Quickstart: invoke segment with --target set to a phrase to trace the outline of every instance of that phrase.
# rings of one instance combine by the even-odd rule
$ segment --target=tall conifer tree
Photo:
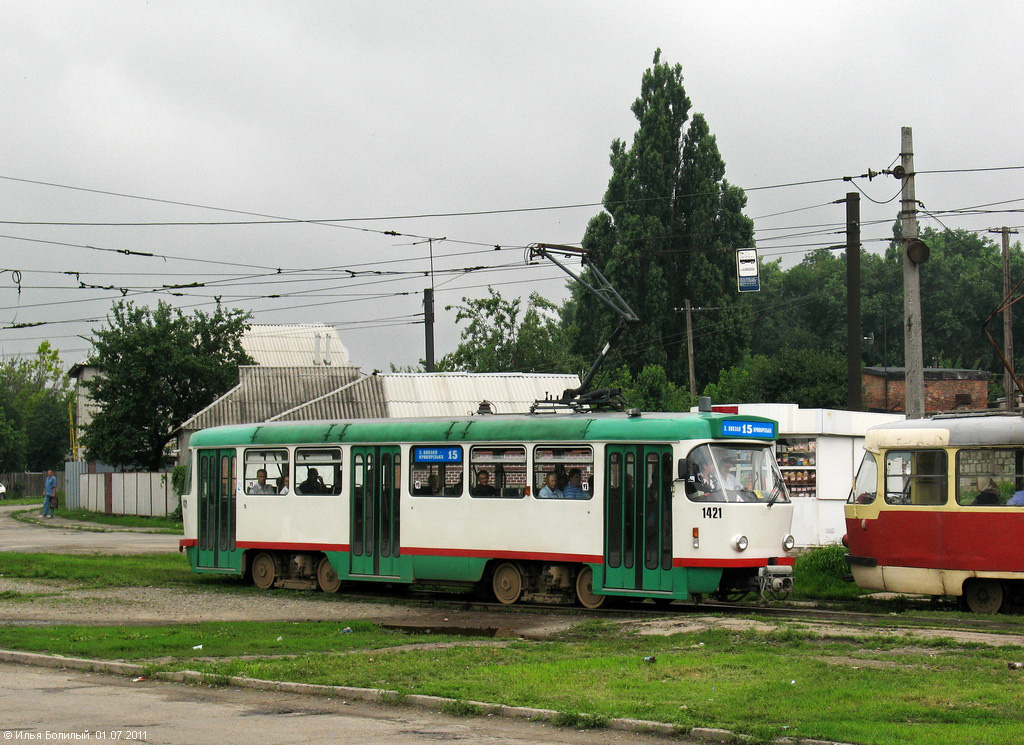
[[[716,379],[719,370],[738,361],[749,338],[748,323],[736,291],[734,249],[753,245],[753,222],[742,213],[747,201],[743,191],[724,180],[725,166],[706,121],[699,113],[690,118],[690,101],[685,92],[681,66],[661,62],[658,49],[652,66],[643,75],[640,95],[631,107],[639,123],[630,146],[618,138],[612,143],[610,160],[613,170],[604,199],[605,210],[590,220],[583,242],[593,262],[641,318],[620,341],[617,352],[634,376],[651,363],[665,366],[672,380],[683,381],[688,377],[684,317],[675,311],[688,298],[695,307],[702,307],[695,320],[695,356],[699,384]],[[599,301],[575,286],[565,316],[572,327],[576,351],[592,359],[617,322]]]

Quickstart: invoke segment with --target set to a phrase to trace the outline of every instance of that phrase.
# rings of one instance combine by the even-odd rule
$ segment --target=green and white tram
[[[665,600],[739,596],[750,590],[784,592],[791,586],[792,508],[771,449],[778,432],[773,420],[715,413],[643,414],[589,413],[276,423],[219,427],[198,432],[190,440],[190,485],[182,500],[185,532],[181,545],[195,572],[219,572],[249,577],[258,587],[293,586],[335,592],[346,582],[484,584],[501,601],[577,602],[596,609],[611,595]]]

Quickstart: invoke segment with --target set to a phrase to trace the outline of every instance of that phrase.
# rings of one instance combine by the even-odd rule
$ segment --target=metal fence
[[[179,499],[172,486],[171,472],[148,473],[140,472],[84,474],[79,476],[79,508],[92,511],[113,514],[152,516],[165,516],[174,512],[178,507]]]

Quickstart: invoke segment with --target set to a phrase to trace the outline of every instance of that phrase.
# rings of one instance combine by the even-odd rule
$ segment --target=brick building
[[[983,410],[988,408],[988,383],[992,373],[988,371],[936,368],[924,368],[925,412],[963,410]],[[862,382],[864,406],[867,411],[882,412],[905,412],[905,369],[901,367],[865,367],[862,372]]]

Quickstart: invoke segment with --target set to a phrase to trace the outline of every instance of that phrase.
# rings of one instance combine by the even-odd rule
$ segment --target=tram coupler
[[[757,582],[760,596],[765,599],[777,599],[788,594],[793,590],[792,566],[765,566],[758,570]]]

